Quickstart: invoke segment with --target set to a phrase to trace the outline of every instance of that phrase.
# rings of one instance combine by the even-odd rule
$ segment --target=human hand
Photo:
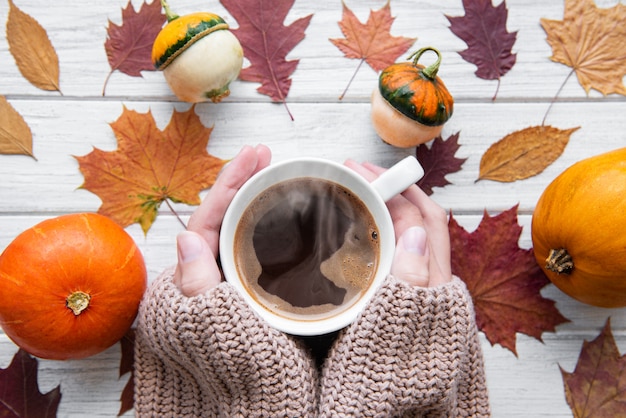
[[[180,233],[177,237],[177,246],[178,262],[174,276],[174,282],[184,295],[190,297],[203,293],[219,284],[221,280],[221,273],[216,261],[218,253],[220,228],[227,208],[238,190],[252,175],[269,165],[271,158],[271,150],[262,144],[255,147],[244,146],[236,157],[225,167],[206,197],[198,208],[191,216],[186,231]]]
[[[446,212],[432,200],[416,185],[412,186],[400,195],[393,197],[387,203],[394,225],[396,237],[396,250],[390,273],[397,278],[414,286],[431,287],[451,281],[450,242]],[[352,160],[348,160],[345,164],[371,182],[386,170],[371,163],[360,164]]]

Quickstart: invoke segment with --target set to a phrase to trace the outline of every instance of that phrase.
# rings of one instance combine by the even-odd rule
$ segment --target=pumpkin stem
[[[165,12],[167,19],[168,23],[175,19],[179,18],[179,15],[171,11],[171,10],[168,3],[167,4],[167,0],[160,0],[161,4]]]
[[[90,295],[84,292],[80,291],[73,291],[66,299],[66,305],[74,314],[76,316],[80,315],[89,305],[91,297]]]
[[[419,60],[424,53],[428,51],[432,51],[436,53],[437,57],[436,62],[425,68],[420,71],[428,78],[431,79],[435,79],[441,63],[441,54],[436,48],[432,47],[424,47],[415,52],[408,57],[409,60],[413,59],[413,65],[417,66]]]
[[[571,274],[574,269],[574,265],[573,260],[571,256],[564,247],[556,250],[555,249],[551,249],[548,256],[546,260],[546,268],[549,270],[558,274]]]

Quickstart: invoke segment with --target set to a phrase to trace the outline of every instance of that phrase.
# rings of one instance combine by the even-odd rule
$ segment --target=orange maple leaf
[[[99,196],[102,201],[98,213],[108,216],[125,227],[137,221],[146,234],[156,218],[159,207],[165,201],[195,205],[200,203],[199,192],[213,185],[218,173],[226,161],[209,155],[206,149],[212,128],[204,127],[192,106],[187,112],[174,111],[170,121],[164,131],[158,129],[150,111],[143,114],[124,108],[123,114],[111,125],[118,142],[118,150],[109,152],[94,148],[92,152],[77,159],[85,180],[81,187]]]
[[[417,38],[397,37],[390,34],[391,26],[395,18],[391,16],[390,2],[388,0],[384,7],[377,11],[371,11],[366,24],[361,23],[353,12],[342,1],[343,7],[342,20],[338,23],[346,39],[329,39],[333,44],[342,51],[347,58],[360,59],[359,67],[365,61],[373,69],[378,72],[384,69],[395,62],[399,56],[406,52],[413,44]]]
[[[564,17],[563,21],[541,19],[541,24],[547,35],[547,41],[551,45],[553,53],[551,59],[571,67],[576,74],[579,82],[588,94],[591,88],[596,89],[604,95],[615,93],[626,95],[626,88],[621,81],[626,74],[626,32],[626,5],[618,4],[610,8],[598,8],[592,0],[566,0],[565,5]]]

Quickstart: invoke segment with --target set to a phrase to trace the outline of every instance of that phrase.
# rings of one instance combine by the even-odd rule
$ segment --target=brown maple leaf
[[[399,37],[390,35],[391,26],[395,18],[391,16],[391,10],[389,1],[378,11],[371,11],[366,24],[361,23],[353,12],[352,12],[342,0],[343,10],[342,20],[338,23],[346,39],[329,39],[333,44],[342,51],[347,58],[360,59],[355,75],[364,61],[375,71],[379,72],[394,63],[400,55],[404,54],[415,42],[416,38]],[[340,98],[344,97],[354,76],[354,74]]]
[[[38,360],[20,348],[14,356],[9,366],[5,369],[0,369],[0,417],[24,417],[55,418],[61,398],[60,385],[45,394],[40,393],[37,379],[38,373]]]
[[[604,95],[615,93],[626,95],[626,88],[623,83],[623,78],[626,74],[626,12],[626,4],[618,4],[609,8],[598,8],[592,0],[565,0],[564,17],[562,21],[541,19],[541,24],[547,35],[547,41],[551,45],[553,53],[551,59],[571,67],[576,74],[579,82],[588,94],[591,88],[596,89]]]
[[[517,331],[541,340],[541,334],[546,331],[555,332],[555,326],[569,321],[556,309],[554,301],[544,298],[539,291],[550,282],[536,263],[532,250],[519,248],[518,243],[522,230],[517,221],[517,205],[510,209],[492,217],[485,211],[482,221],[474,232],[469,233],[460,226],[451,214],[449,222],[452,260],[452,272],[466,283],[475,305],[477,326],[484,333],[492,345],[499,344],[516,354],[515,342]]]
[[[293,117],[286,104],[286,100],[291,84],[291,75],[297,67],[299,60],[286,60],[287,55],[303,38],[313,15],[309,15],[298,19],[286,27],[283,23],[296,0],[274,0],[269,2],[261,0],[219,0],[222,4],[237,21],[239,28],[231,30],[241,43],[246,58],[250,61],[251,65],[240,72],[239,78],[243,80],[262,83],[257,90],[261,93],[267,95],[275,102],[283,103],[291,119]]]
[[[584,341],[574,372],[568,373],[560,367],[564,383],[566,398],[575,418],[600,417],[622,417],[626,416],[626,359],[626,355],[620,355],[612,333],[609,318],[600,334],[591,342]]]
[[[549,126],[540,125],[526,128],[509,134],[489,147],[481,158],[478,181],[486,179],[503,182],[511,182],[528,178],[537,175],[550,165],[562,154],[568,143],[571,135],[580,127],[563,130]]]
[[[429,149],[428,144],[421,144],[416,149],[416,157],[424,169],[424,176],[418,181],[417,185],[429,196],[433,193],[432,187],[443,187],[451,183],[446,179],[446,175],[460,171],[462,166],[466,159],[455,158],[455,154],[458,150],[460,146],[458,143],[459,133],[450,136],[447,140],[443,140],[441,136],[436,137],[432,142]]]
[[[109,25],[107,29],[107,38],[105,42],[105,48],[111,69],[105,81],[102,94],[104,96],[107,83],[112,73],[118,70],[128,75],[137,77],[141,76],[141,71],[156,71],[151,59],[152,44],[166,21],[166,17],[161,8],[161,4],[158,0],[154,0],[149,4],[144,3],[137,13],[129,0],[126,8],[122,9],[122,25],[117,25],[109,20]]]
[[[124,227],[137,222],[146,234],[154,221],[161,203],[170,201],[196,205],[200,203],[199,192],[213,185],[218,173],[226,161],[209,155],[206,149],[212,129],[203,125],[192,106],[187,112],[179,112],[175,110],[169,123],[163,132],[158,129],[150,111],[143,114],[124,108],[123,114],[111,125],[118,142],[118,150],[109,152],[103,151],[96,148],[86,156],[76,157],[85,180],[81,188],[87,189],[100,197],[102,202],[98,212],[111,218]]]

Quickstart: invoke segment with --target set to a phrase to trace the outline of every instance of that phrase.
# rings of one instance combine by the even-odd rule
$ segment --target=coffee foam
[[[234,241],[237,269],[240,275],[249,278],[242,281],[258,302],[277,314],[302,320],[313,320],[333,316],[343,311],[356,302],[364,291],[368,288],[376,273],[379,251],[377,228],[371,215],[362,202],[345,188],[337,185],[339,192],[334,194],[337,198],[335,202],[343,214],[353,221],[344,236],[343,243],[329,258],[317,261],[323,275],[336,286],[346,291],[342,303],[337,305],[329,303],[304,307],[295,306],[277,295],[269,292],[257,283],[263,269],[256,255],[252,237],[257,223],[270,211],[290,198],[290,206],[297,207],[307,204],[304,191],[310,190],[320,179],[301,178],[281,183],[270,188],[255,198],[246,210],[239,223]],[[326,231],[319,230],[317,239],[325,239]],[[290,249],[293,244],[285,241],[285,248]],[[287,241],[288,236],[277,237]],[[325,216],[337,216],[337,214],[326,214]],[[321,181],[327,184],[331,182]]]

